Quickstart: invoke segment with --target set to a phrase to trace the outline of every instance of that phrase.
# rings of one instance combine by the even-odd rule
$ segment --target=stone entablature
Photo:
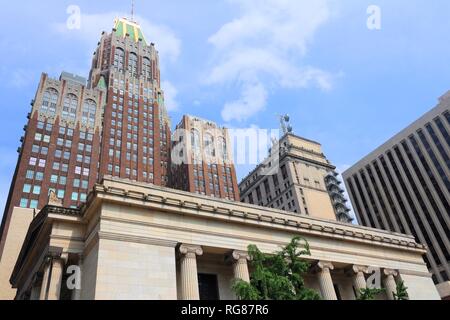
[[[198,215],[212,215],[216,218],[261,225],[298,231],[307,234],[318,234],[329,237],[392,247],[402,248],[422,253],[426,251],[426,247],[416,242],[412,236],[392,233],[354,225],[290,214],[280,210],[216,199],[190,193],[169,189],[147,184],[142,184],[106,176],[103,184],[96,185],[90,197],[103,197],[116,196],[122,198],[126,197],[130,201],[143,206],[175,211],[180,214],[191,213]]]

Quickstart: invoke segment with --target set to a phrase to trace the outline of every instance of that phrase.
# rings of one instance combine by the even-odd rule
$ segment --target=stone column
[[[42,281],[40,293],[39,298],[39,300],[47,300],[47,290],[49,283],[50,272],[51,266],[51,262],[52,264],[51,258],[46,258],[46,260],[44,264],[44,268]]]
[[[324,300],[337,300],[337,296],[335,291],[333,282],[330,271],[334,269],[333,263],[321,261],[317,263],[317,273],[321,290],[322,296]]]
[[[250,281],[250,277],[248,267],[248,261],[250,261],[250,257],[247,252],[243,251],[237,251],[237,250],[232,252],[233,264],[234,278],[236,279],[240,279],[249,283]]]
[[[384,287],[386,291],[387,298],[390,300],[394,300],[394,295],[397,291],[397,287],[396,282],[394,277],[398,275],[398,272],[394,270],[390,269],[385,269],[383,270],[384,278]]]
[[[197,265],[196,257],[202,255],[203,251],[200,246],[190,245],[184,245],[184,244],[180,246],[179,251],[181,255],[180,267],[181,279],[181,300],[200,300],[199,291]]]
[[[35,277],[33,280],[31,289],[30,300],[38,300],[40,299],[40,295],[42,279],[37,275],[35,275]]]
[[[348,270],[348,272],[352,277],[353,275],[353,285],[355,289],[356,293],[356,295],[358,298],[360,294],[360,290],[368,288],[367,287],[367,283],[364,274],[368,273],[368,267],[366,266],[354,265]]]
[[[83,258],[81,255],[79,256],[78,265],[80,272],[79,276],[80,278],[75,281],[75,284],[79,287],[72,290],[72,294],[71,299],[74,300],[81,300],[81,283],[82,279],[81,278],[83,275]]]
[[[54,259],[53,257],[53,265],[52,263],[50,282],[48,291],[48,295],[47,299],[50,300],[59,300],[60,298],[60,292],[61,292],[64,268],[66,259],[63,257],[57,258],[59,257],[55,257]]]

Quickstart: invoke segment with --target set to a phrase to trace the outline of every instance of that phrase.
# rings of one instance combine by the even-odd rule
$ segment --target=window
[[[44,92],[42,104],[40,111],[44,113],[48,113],[50,115],[55,115],[56,113],[56,108],[58,97],[58,92],[53,88],[49,88]]]
[[[143,60],[143,72],[142,72],[145,78],[150,79],[152,78],[151,65],[151,61],[146,56]]]
[[[23,208],[27,208],[28,206],[28,199],[22,198],[20,201],[20,207]]]
[[[88,181],[87,180],[83,180],[82,183],[81,187],[84,189],[88,189]]]
[[[77,192],[73,192],[71,196],[71,200],[74,201],[78,201],[78,193]]]
[[[36,185],[33,187],[33,194],[38,195],[40,195],[41,191],[41,187]]]
[[[218,148],[220,153],[221,153],[220,155],[224,162],[227,162],[228,160],[228,154],[226,142],[224,138],[222,137],[221,136],[218,140]]]
[[[82,124],[87,125],[94,127],[95,123],[96,111],[97,106],[94,100],[88,99],[89,100],[85,100],[82,111]]]
[[[42,134],[38,133],[35,133],[35,137],[34,140],[39,141],[43,140],[42,139]]]
[[[120,70],[123,70],[124,66],[124,59],[125,55],[124,50],[120,48],[116,48],[115,50],[114,57],[114,66]]]
[[[78,188],[80,187],[80,179],[74,179],[73,183],[73,187]]]
[[[77,175],[81,174],[81,169],[82,171],[81,167],[77,167],[79,166],[75,167],[75,174],[79,174]]]
[[[30,206],[28,206],[32,209],[37,209],[38,205],[38,200],[31,200],[30,202]]]
[[[37,161],[38,160],[34,157],[30,157],[29,164],[29,165],[34,166],[36,165]]]
[[[132,53],[129,54],[128,67],[128,71],[131,73],[129,74],[136,75],[137,73],[137,66],[138,58],[136,54],[132,52]]]
[[[45,168],[46,164],[46,160],[42,159],[39,159],[39,167]]]
[[[35,180],[40,181],[44,180],[43,179],[43,175],[44,176],[43,172],[36,172]]]
[[[23,191],[23,193],[30,193],[31,191],[31,185],[29,184],[24,184]]]
[[[64,104],[63,108],[62,117],[64,119],[75,121],[78,102],[78,98],[73,94],[67,94],[64,100]]]
[[[26,179],[33,179],[34,175],[34,171],[32,170],[27,170],[26,175]]]
[[[198,130],[194,129],[192,129],[191,132],[191,143],[192,149],[193,149],[195,154],[198,154],[200,150],[200,135]]]
[[[50,183],[51,181],[51,183],[55,183],[55,185],[58,181],[58,176],[56,175],[51,175]]]
[[[65,195],[65,191],[63,190],[58,190],[57,192],[57,196],[59,199],[63,199]]]

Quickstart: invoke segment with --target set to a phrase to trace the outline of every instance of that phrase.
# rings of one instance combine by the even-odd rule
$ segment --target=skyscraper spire
[[[132,0],[132,4],[130,5],[132,5],[131,10],[131,21],[135,22],[134,21],[134,14],[135,2],[136,1]]]

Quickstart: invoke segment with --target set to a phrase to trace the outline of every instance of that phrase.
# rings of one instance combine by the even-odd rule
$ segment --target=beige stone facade
[[[277,250],[294,236],[304,236],[311,246],[311,271],[306,277],[306,284],[320,293],[324,299],[355,299],[355,289],[364,287],[368,270],[375,267],[379,272],[380,283],[386,288],[393,288],[396,281],[404,280],[410,299],[440,299],[423,259],[424,248],[411,237],[327,220],[288,214],[283,211],[234,202],[108,177],[101,184],[96,185],[85,206],[79,210],[47,206],[33,219],[10,281],[17,290],[17,299],[200,299],[203,276],[213,276],[216,280],[219,299],[236,299],[230,285],[237,278],[248,281],[250,274],[246,249],[249,244],[255,244],[263,251],[269,253]],[[81,267],[81,287],[67,290],[67,270],[74,266]],[[389,291],[382,299],[393,298]]]
[[[288,133],[282,137],[278,143],[278,148],[273,148],[271,157],[261,164],[239,183],[241,201],[247,203],[284,210],[296,214],[332,220],[336,220],[336,213],[324,178],[336,169],[325,156],[319,143]],[[279,148],[279,158],[276,153]]]

